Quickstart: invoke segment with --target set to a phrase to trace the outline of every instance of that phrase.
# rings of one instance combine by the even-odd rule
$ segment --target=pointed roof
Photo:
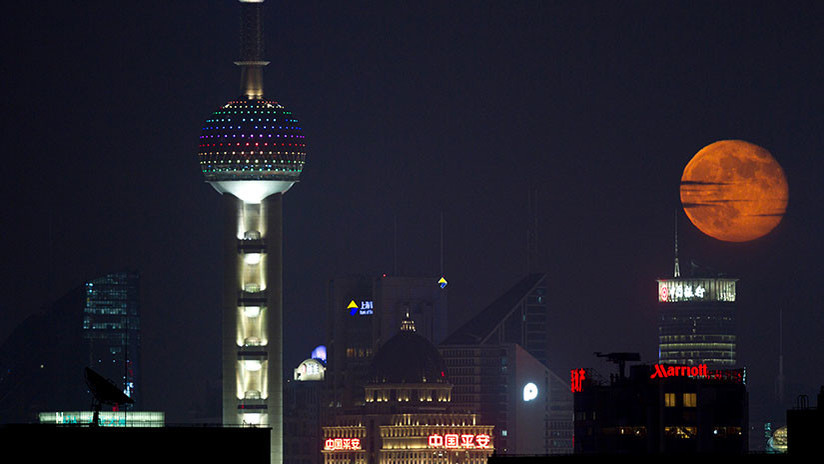
[[[520,305],[536,287],[543,284],[547,275],[543,273],[533,273],[525,277],[483,310],[451,334],[443,341],[441,345],[452,345],[483,344],[499,329],[501,325]]]

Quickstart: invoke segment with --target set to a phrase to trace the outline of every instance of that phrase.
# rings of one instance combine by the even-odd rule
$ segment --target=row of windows
[[[697,407],[697,393],[682,393],[682,407]],[[677,393],[665,393],[664,400],[665,407],[674,407],[678,406],[677,401]]]

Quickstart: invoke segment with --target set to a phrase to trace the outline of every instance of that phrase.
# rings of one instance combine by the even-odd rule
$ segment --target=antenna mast
[[[678,212],[675,215],[675,232],[674,255],[674,277],[679,279],[680,275],[680,270],[678,254]]]
[[[250,100],[263,98],[263,68],[270,63],[263,59],[263,24],[262,20],[263,6],[263,0],[240,0],[241,6],[241,39],[240,60],[234,63],[241,67],[241,95]]]

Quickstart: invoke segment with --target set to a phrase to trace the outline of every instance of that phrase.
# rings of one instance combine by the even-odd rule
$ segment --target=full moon
[[[782,168],[766,149],[742,140],[724,140],[710,144],[699,151],[686,166],[681,179],[680,194],[683,207],[691,222],[704,233],[719,240],[733,242],[746,242],[766,235],[780,223],[786,210],[788,199],[788,184]]]

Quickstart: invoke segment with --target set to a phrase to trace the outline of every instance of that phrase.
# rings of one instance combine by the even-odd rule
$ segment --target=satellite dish
[[[94,397],[94,405],[93,426],[99,426],[99,414],[102,404],[120,405],[121,404],[133,404],[135,401],[125,394],[111,381],[105,378],[86,366],[84,373],[86,383]]]

